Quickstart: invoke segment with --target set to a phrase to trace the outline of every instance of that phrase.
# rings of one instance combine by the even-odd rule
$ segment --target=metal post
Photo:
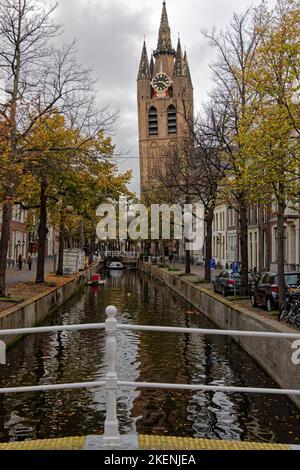
[[[105,381],[106,383],[105,387],[107,395],[106,412],[106,418],[104,428],[103,445],[120,445],[120,439],[117,415],[117,389],[118,387],[117,382],[116,365],[117,343],[116,335],[117,333],[117,319],[115,318],[117,313],[117,308],[113,306],[108,306],[106,309],[107,320],[106,321],[106,331],[107,335],[106,344],[106,348],[108,363],[108,370]]]

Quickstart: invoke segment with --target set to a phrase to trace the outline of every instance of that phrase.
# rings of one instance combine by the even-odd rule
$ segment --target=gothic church
[[[193,88],[186,50],[183,54],[180,39],[178,39],[177,52],[173,49],[170,29],[165,1],[164,0],[157,47],[151,56],[150,64],[145,41],[143,47],[137,81],[138,116],[139,130],[139,149],[141,194],[144,195],[155,186],[155,165],[162,165],[164,155],[169,147],[178,143],[180,139],[188,135],[190,127],[193,122]]]

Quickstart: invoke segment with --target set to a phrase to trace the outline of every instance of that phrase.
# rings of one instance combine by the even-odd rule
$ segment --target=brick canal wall
[[[82,289],[89,280],[91,280],[92,274],[96,273],[100,269],[101,263],[96,265],[95,265],[78,274],[67,282],[58,287],[53,288],[51,291],[39,295],[0,313],[0,334],[2,329],[30,328],[38,325],[44,321],[47,317],[53,313],[75,294]],[[4,341],[7,347],[10,346],[20,339],[20,336],[8,337],[0,336],[0,340]]]
[[[291,333],[299,333],[286,325],[264,317],[245,308],[233,305],[229,300],[224,299],[210,290],[189,283],[181,279],[181,277],[165,271],[155,266],[144,263],[140,263],[140,270],[167,286],[189,302],[200,311],[220,329],[229,330],[238,330],[264,332]],[[292,360],[292,356],[295,351],[292,346],[293,340],[274,338],[260,338],[232,337],[272,378],[281,388],[287,389],[300,390],[300,365],[293,364]],[[300,396],[289,396],[294,403],[300,410]],[[258,387],[255,383],[251,386]]]

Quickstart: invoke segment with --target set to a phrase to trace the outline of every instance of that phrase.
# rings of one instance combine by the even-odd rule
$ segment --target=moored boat
[[[88,282],[87,283],[88,286],[102,286],[106,284],[107,282],[106,280],[102,280],[100,274],[95,274],[92,276],[92,280]]]
[[[118,262],[111,262],[108,266],[109,269],[116,270],[122,270],[124,269],[124,265],[120,262],[116,261]]]

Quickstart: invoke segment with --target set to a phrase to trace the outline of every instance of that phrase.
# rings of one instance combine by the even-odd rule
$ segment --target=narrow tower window
[[[172,105],[170,105],[168,109],[168,133],[171,134],[176,134],[177,132],[177,125],[176,108]]]
[[[148,115],[148,119],[149,135],[158,135],[158,125],[157,110],[155,107],[151,107],[149,110]]]

